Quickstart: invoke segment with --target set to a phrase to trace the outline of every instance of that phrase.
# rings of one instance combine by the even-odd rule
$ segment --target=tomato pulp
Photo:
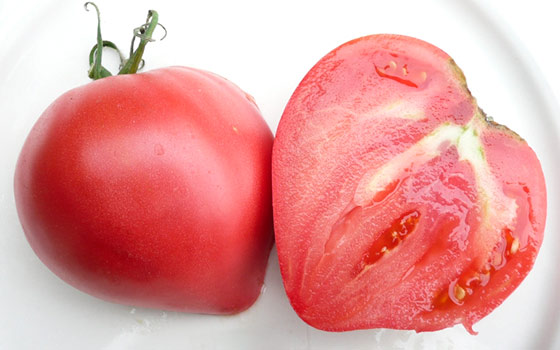
[[[469,92],[462,72],[447,54],[430,44],[414,38],[395,35],[373,35],[348,42],[323,57],[304,78],[290,99],[279,124],[272,157],[274,222],[277,248],[284,285],[292,306],[304,321],[320,330],[337,331],[370,328],[412,329],[418,331],[432,331],[462,323],[472,333],[472,325],[495,309],[521,282],[532,267],[542,241],[546,214],[546,194],[544,177],[537,156],[520,136],[487,118]]]
[[[236,313],[249,307],[259,295],[263,282],[268,256],[273,242],[270,179],[270,164],[273,136],[252,98],[232,83],[212,73],[183,67],[170,67],[145,73],[104,78],[65,93],[46,110],[31,131],[20,154],[15,175],[15,197],[19,216],[27,238],[39,258],[56,274],[74,287],[106,300],[132,305],[171,310],[218,314]]]

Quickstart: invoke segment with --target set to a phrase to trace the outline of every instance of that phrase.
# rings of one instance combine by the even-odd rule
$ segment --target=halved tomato
[[[520,284],[532,267],[542,241],[546,214],[545,180],[537,156],[520,136],[486,117],[468,90],[463,73],[446,53],[422,40],[396,35],[374,35],[351,41],[334,50],[319,61],[305,77],[291,98],[280,121],[273,151],[273,202],[277,249],[285,287],[293,308],[304,321],[320,330],[339,331],[368,328],[412,329],[418,331],[434,331],[461,323],[471,332],[473,324],[491,312]]]

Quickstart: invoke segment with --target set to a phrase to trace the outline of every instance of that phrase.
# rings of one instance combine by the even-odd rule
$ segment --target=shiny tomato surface
[[[78,289],[110,301],[138,306],[201,313],[226,314],[238,312],[249,307],[261,292],[268,256],[273,242],[271,210],[270,163],[273,136],[251,97],[227,80],[208,72],[182,67],[171,67],[145,73],[104,78],[65,93],[46,110],[31,131],[20,154],[15,175],[15,196],[19,216],[28,240],[38,256],[55,274]]]
[[[294,92],[280,121],[273,151],[273,200],[276,243],[285,288],[293,308],[304,321],[319,329],[337,331],[370,328],[412,329],[418,331],[432,331],[462,323],[472,333],[472,325],[495,309],[522,281],[532,267],[542,241],[546,214],[546,194],[544,177],[536,155],[523,139],[512,131],[488,119],[469,92],[462,72],[448,55],[432,45],[414,38],[394,35],[374,35],[350,41],[329,53],[314,66]]]

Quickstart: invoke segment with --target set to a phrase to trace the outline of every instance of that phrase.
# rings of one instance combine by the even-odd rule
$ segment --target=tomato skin
[[[463,73],[446,53],[432,45],[414,38],[396,35],[373,35],[347,42],[326,55],[308,72],[288,102],[278,127],[272,157],[274,224],[279,263],[286,292],[296,313],[311,326],[328,331],[343,331],[372,328],[386,328],[432,331],[462,324],[473,334],[472,325],[490,313],[510,295],[531,270],[542,242],[546,215],[546,186],[539,160],[528,144],[512,131],[487,119],[468,90]]]
[[[253,304],[261,290],[269,253],[273,242],[271,209],[270,160],[273,136],[252,98],[227,80],[208,72],[182,67],[171,67],[138,74],[104,78],[65,93],[46,110],[31,131],[20,154],[15,175],[15,196],[19,217],[30,245],[41,260],[58,276],[76,288],[108,301],[138,306],[197,313],[228,314],[239,312]]]

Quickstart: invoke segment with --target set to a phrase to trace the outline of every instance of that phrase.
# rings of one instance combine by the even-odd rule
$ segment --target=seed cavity
[[[496,246],[492,254],[486,263],[480,268],[470,267],[460,276],[449,284],[447,288],[437,294],[433,301],[434,308],[445,309],[455,305],[462,305],[467,297],[472,294],[478,289],[487,285],[490,281],[491,275],[505,266],[509,258],[520,250],[520,243],[509,228],[505,227],[502,231],[502,239]]]
[[[403,57],[396,54],[384,51],[377,51],[374,60],[374,65],[376,74],[381,77],[390,79],[407,86],[417,88],[423,88],[428,82],[428,78],[427,67],[420,62],[410,57]]]
[[[393,221],[390,227],[383,231],[370,247],[363,257],[356,270],[357,274],[362,272],[367,267],[373,264],[400,245],[416,228],[420,219],[421,215],[418,210],[413,210],[404,214],[400,217]]]

